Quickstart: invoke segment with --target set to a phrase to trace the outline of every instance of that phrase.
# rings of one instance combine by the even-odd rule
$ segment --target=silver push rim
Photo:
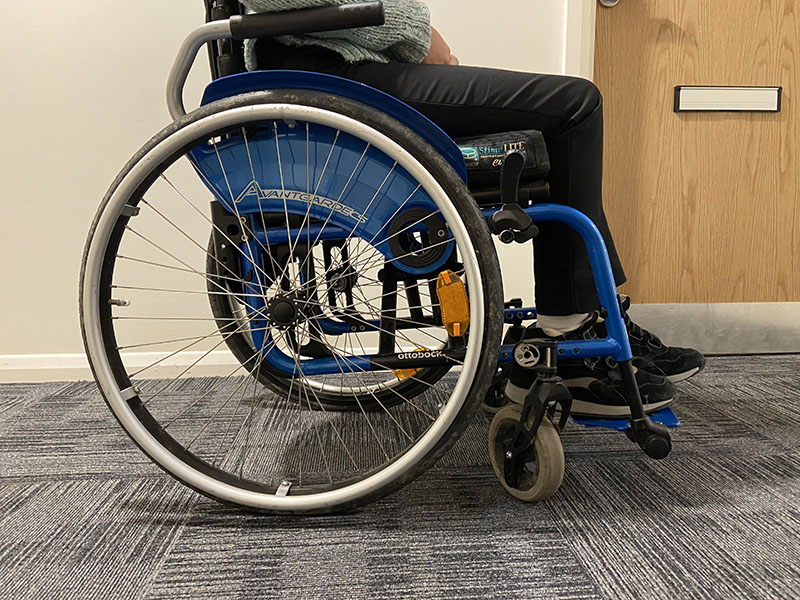
[[[141,448],[162,467],[190,486],[223,500],[263,510],[298,511],[314,511],[348,503],[390,485],[429,454],[451,426],[466,400],[478,369],[484,334],[483,285],[477,258],[467,230],[450,198],[441,186],[416,158],[391,139],[365,124],[343,115],[323,109],[283,103],[237,107],[208,116],[186,125],[160,142],[136,163],[119,182],[99,216],[87,253],[83,284],[82,313],[87,354],[102,392],[121,424]],[[462,255],[466,278],[470,283],[470,338],[459,379],[436,420],[418,441],[403,454],[376,473],[344,487],[312,494],[278,496],[244,489],[222,482],[199,471],[180,460],[162,446],[138,420],[116,383],[104,346],[101,327],[99,299],[101,274],[108,241],[127,201],[152,170],[191,142],[211,135],[216,131],[253,122],[270,120],[277,121],[296,120],[328,126],[349,133],[367,141],[403,166],[431,197],[446,220]]]

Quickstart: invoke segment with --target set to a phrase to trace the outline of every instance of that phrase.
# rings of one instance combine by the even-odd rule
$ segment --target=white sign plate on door
[[[739,87],[717,86],[675,86],[675,112],[781,112],[782,87]]]

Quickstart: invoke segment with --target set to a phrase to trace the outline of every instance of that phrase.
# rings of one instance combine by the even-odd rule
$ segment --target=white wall
[[[164,99],[165,79],[176,50],[186,33],[204,19],[200,0],[115,2],[96,0],[25,3],[3,0],[4,34],[0,38],[0,56],[3,78],[0,113],[5,141],[0,147],[3,186],[0,228],[3,286],[0,298],[0,380],[22,380],[54,374],[33,374],[29,366],[83,365],[77,310],[78,271],[85,236],[96,207],[108,186],[125,162],[151,135],[169,122]],[[542,72],[586,74],[586,16],[594,0],[430,0],[435,23],[463,63]],[[504,273],[510,293],[531,299],[529,248],[514,252],[515,268]],[[186,105],[195,105],[208,75],[204,55],[190,79]]]

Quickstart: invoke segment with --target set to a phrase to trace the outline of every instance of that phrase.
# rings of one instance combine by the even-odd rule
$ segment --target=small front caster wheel
[[[524,451],[522,457],[514,463],[517,469],[514,487],[508,485],[504,472],[506,461],[506,451],[503,441],[510,436],[522,416],[522,407],[516,404],[505,407],[494,416],[489,431],[489,452],[493,468],[504,488],[514,497],[525,502],[535,502],[547,499],[555,493],[562,483],[565,469],[565,462],[563,450],[557,430],[548,418],[543,419],[533,443]]]

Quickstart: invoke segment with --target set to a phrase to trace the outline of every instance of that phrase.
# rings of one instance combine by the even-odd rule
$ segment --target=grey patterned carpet
[[[488,419],[481,414],[454,448],[434,469],[395,495],[348,516],[300,518],[254,516],[203,499],[161,473],[132,444],[113,420],[92,383],[0,385],[0,598],[101,598],[524,598],[617,599],[800,598],[800,356],[711,359],[707,371],[683,385],[675,409],[684,424],[675,434],[675,451],[665,462],[648,461],[622,434],[570,425],[563,436],[568,468],[563,488],[550,502],[537,505],[522,505],[505,494],[493,476],[485,447]]]

